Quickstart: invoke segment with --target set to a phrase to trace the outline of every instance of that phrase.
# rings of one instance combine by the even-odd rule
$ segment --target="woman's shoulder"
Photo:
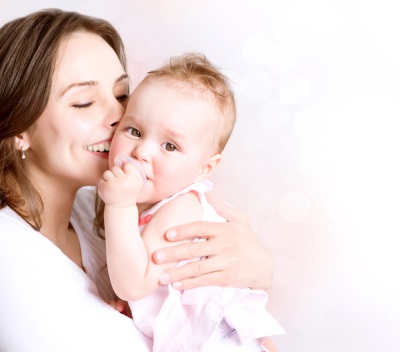
[[[113,349],[120,351],[135,350],[135,344],[142,344],[142,351],[148,351],[143,338],[135,328],[131,321],[111,308],[99,298],[95,285],[81,269],[59,250],[53,243],[22,220],[19,215],[9,208],[2,208],[0,212],[0,286],[2,290],[0,302],[0,350],[16,350],[21,351],[32,350],[32,346],[41,346],[40,351],[105,350]],[[66,342],[66,335],[74,337]],[[95,283],[101,281],[96,275]]]
[[[40,241],[41,236],[39,236],[40,234],[35,230],[27,223],[14,211],[10,207],[5,207],[0,210],[0,227],[1,231],[0,240],[0,247],[5,250],[9,250],[13,243],[16,245],[20,244],[24,242],[35,242]]]
[[[18,227],[24,228],[28,229],[31,228],[15,211],[10,208],[6,206],[5,208],[0,209],[0,223],[5,226]]]
[[[9,274],[15,277],[19,277],[18,282],[23,286],[34,279],[38,284],[42,281],[50,281],[46,279],[50,270],[52,274],[56,270],[67,270],[72,267],[74,272],[76,266],[68,259],[54,243],[33,228],[27,223],[15,212],[9,208],[4,208],[0,210],[0,268],[2,279],[5,279],[4,275]],[[49,267],[50,262],[52,263]]]

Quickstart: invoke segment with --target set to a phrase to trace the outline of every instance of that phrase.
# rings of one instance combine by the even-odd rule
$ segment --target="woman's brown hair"
[[[43,205],[40,195],[29,179],[27,170],[21,157],[21,152],[16,148],[15,137],[34,125],[43,112],[48,102],[56,57],[61,42],[72,33],[79,31],[84,31],[96,34],[103,38],[112,48],[116,53],[122,65],[126,71],[126,61],[124,47],[121,38],[113,26],[105,20],[91,17],[74,12],[68,12],[57,9],[45,9],[6,23],[0,30],[0,209],[9,206],[17,212],[37,230],[41,229]]]

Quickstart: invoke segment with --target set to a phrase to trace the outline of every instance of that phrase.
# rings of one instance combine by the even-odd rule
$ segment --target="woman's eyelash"
[[[90,107],[93,103],[94,102],[87,102],[89,103],[79,104],[74,104],[72,105],[73,107],[78,109],[82,109]],[[129,97],[129,95],[128,94],[124,94],[119,96],[118,96],[115,98],[119,101],[123,101],[128,99]]]
[[[127,94],[122,95],[117,97],[116,96],[117,100],[125,100],[129,98],[129,95]]]
[[[79,104],[74,104],[73,107],[79,109],[87,108],[88,107],[92,105],[94,103],[90,102],[89,103]]]

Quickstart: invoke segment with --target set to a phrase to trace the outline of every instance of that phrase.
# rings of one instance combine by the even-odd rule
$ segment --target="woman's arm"
[[[160,284],[173,283],[175,288],[184,289],[208,285],[232,286],[237,287],[250,287],[254,289],[270,290],[274,265],[271,254],[254,234],[245,215],[227,205],[210,194],[207,194],[207,199],[217,212],[229,222],[225,223],[199,222],[178,226],[167,231],[166,235],[169,241],[178,241],[200,237],[205,237],[209,241],[199,242],[191,242],[158,250],[152,258],[158,264],[174,261],[204,257],[208,258],[200,261],[191,262],[181,267],[169,269],[162,276]]]

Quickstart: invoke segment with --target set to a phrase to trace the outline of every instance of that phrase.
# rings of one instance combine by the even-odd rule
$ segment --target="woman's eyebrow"
[[[62,96],[68,91],[73,88],[77,87],[88,86],[94,86],[98,85],[98,82],[96,81],[85,81],[81,82],[76,82],[69,85],[61,92],[60,96]]]
[[[128,74],[127,75],[126,73],[122,75],[114,82],[117,83],[127,78],[128,78]]]
[[[82,82],[75,82],[67,86],[62,92],[60,96],[62,96],[68,91],[73,88],[77,87],[88,86],[94,86],[98,85],[98,81],[84,81]],[[122,75],[116,79],[115,83],[117,83],[129,77],[127,74],[124,74]]]

